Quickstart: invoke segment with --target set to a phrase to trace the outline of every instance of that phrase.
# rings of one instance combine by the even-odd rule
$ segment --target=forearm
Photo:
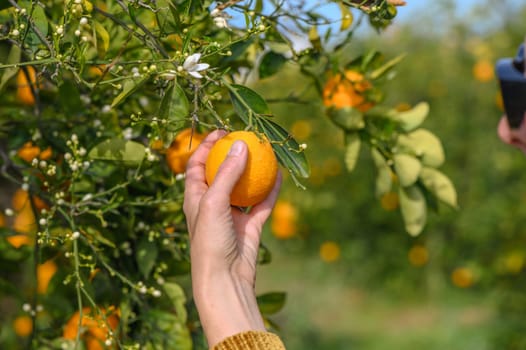
[[[255,293],[252,285],[247,281],[234,277],[228,273],[215,273],[210,275],[209,278],[202,278],[203,274],[199,273],[200,278],[195,279],[193,283],[193,290],[194,298],[200,317],[202,325],[210,347],[212,347],[229,336],[250,330],[261,331],[265,331],[264,323],[257,305]]]

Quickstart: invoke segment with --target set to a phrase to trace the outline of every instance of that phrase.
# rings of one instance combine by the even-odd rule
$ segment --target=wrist
[[[265,331],[264,323],[257,304],[255,292],[252,284],[245,280],[234,277],[228,273],[216,274],[205,280],[198,280],[193,283],[193,293],[196,306],[198,310],[201,322],[210,347],[211,348],[216,344],[227,337],[250,330],[256,330]]]

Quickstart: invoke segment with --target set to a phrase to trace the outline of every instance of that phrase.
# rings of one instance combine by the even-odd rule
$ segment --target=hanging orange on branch
[[[236,131],[228,134],[216,142],[210,151],[206,163],[206,178],[208,185],[212,184],[219,168],[227,156],[234,142],[240,140],[246,143],[248,150],[248,157],[246,167],[244,172],[239,180],[236,184],[231,195],[231,204],[235,206],[244,207],[252,206],[262,201],[269,195],[273,188],[275,183],[278,171],[278,163],[272,147],[270,143],[265,137],[249,131]]]
[[[187,163],[190,157],[207,135],[194,132],[193,133],[190,127],[179,132],[166,152],[166,162],[174,174],[181,174],[185,172]]]
[[[355,108],[363,112],[365,112],[373,107],[373,103],[367,100],[366,96],[366,92],[372,88],[372,84],[360,73],[354,70],[347,70],[344,75],[340,73],[330,76],[325,85],[322,94],[324,106],[339,109],[348,107]]]

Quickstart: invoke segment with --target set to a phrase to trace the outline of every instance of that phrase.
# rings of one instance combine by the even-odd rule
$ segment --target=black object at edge
[[[526,78],[524,74],[525,65],[524,48],[524,44],[520,46],[516,57],[512,59],[510,58],[504,58],[497,61],[496,68],[496,72],[499,79],[506,114],[510,128],[519,128],[522,123],[526,110]]]

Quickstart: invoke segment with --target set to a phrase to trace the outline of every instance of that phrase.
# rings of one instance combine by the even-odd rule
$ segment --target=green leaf
[[[397,121],[401,123],[402,128],[406,131],[411,131],[421,125],[426,118],[429,113],[430,108],[428,102],[421,102],[416,105],[411,109],[407,111],[401,112],[395,112],[394,117]]]
[[[418,129],[407,135],[400,135],[397,144],[403,152],[414,154],[421,159],[423,165],[433,167],[439,167],[445,162],[445,154],[440,140],[431,132],[425,129]]]
[[[266,102],[259,94],[245,86],[235,84],[230,86],[230,95],[234,108],[236,112],[246,125],[251,126],[254,124],[254,117],[259,114],[267,116],[271,114],[270,110]]]
[[[421,233],[426,223],[427,217],[427,208],[424,194],[418,186],[414,185],[409,187],[399,187],[400,206],[405,225],[406,231],[412,236],[416,236]]]
[[[375,79],[382,77],[384,75],[401,61],[405,56],[405,54],[402,54],[390,60],[380,67],[376,69],[370,73],[370,78],[374,80]]]
[[[157,0],[156,2],[158,10],[156,14],[160,29],[164,28],[168,24],[173,28],[175,28],[177,24],[179,18],[176,9],[176,7],[171,0]],[[164,30],[161,31],[164,32]]]
[[[272,255],[270,250],[264,244],[260,242],[258,253],[258,259],[257,263],[261,265],[267,264],[271,262],[272,260]]]
[[[391,169],[385,159],[377,149],[371,148],[371,153],[373,160],[377,168],[376,187],[376,196],[379,197],[391,191],[392,185]]]
[[[254,42],[254,37],[250,37],[249,39],[237,42],[232,45],[231,48],[232,55],[222,57],[220,62],[220,66],[228,67],[230,65],[234,62],[238,61],[247,51]],[[189,37],[191,36],[186,36]]]
[[[43,35],[44,37],[47,36],[48,32],[48,21],[44,10],[41,6],[37,5],[35,5],[32,14],[32,19],[35,25],[38,29]]]
[[[168,312],[155,309],[148,309],[142,313],[144,320],[144,324],[148,326],[147,334],[143,335],[149,341],[143,348],[146,350],[170,349],[185,350],[192,350],[192,339],[188,328],[185,323],[180,322],[178,316]]]
[[[288,132],[276,123],[266,118],[257,118],[258,124],[271,141],[274,150],[281,165],[288,169],[293,176],[299,176],[304,178],[308,178],[310,174],[310,169],[306,158],[304,152],[300,150],[300,146]]]
[[[158,113],[159,118],[168,120],[173,121],[178,121],[182,120],[188,116],[190,112],[189,102],[183,90],[178,83],[174,81],[166,90],[163,98],[161,101]]]
[[[322,49],[321,39],[320,38],[319,33],[316,26],[312,26],[308,33],[308,37],[310,42],[312,46],[315,51],[321,51]]]
[[[263,0],[256,0],[256,2],[254,10],[255,13],[260,13],[263,9]]]
[[[110,42],[110,38],[109,34],[102,24],[96,21],[93,22],[96,35],[97,41],[97,50],[99,58],[104,58],[109,48]]]
[[[3,0],[5,1],[0,1],[0,10],[3,10],[7,8],[12,7],[11,3],[8,3],[10,2]]]
[[[259,75],[260,79],[266,78],[275,74],[281,69],[287,61],[287,58],[280,54],[272,51],[265,54],[259,66]]]
[[[156,262],[158,254],[158,248],[156,242],[150,241],[147,237],[143,237],[139,243],[137,248],[135,257],[139,270],[142,274],[145,279],[149,278],[150,273]]]
[[[373,50],[375,51],[369,51],[362,57],[358,58],[357,62],[360,62],[360,65],[361,71],[368,71],[370,66],[377,66],[378,62],[380,62],[385,57],[380,52]]]
[[[341,20],[340,31],[343,31],[347,29],[352,25],[353,21],[353,15],[349,8],[340,2],[339,5],[340,10],[341,14]]]
[[[283,55],[285,55],[291,52],[291,48],[290,48],[289,44],[281,42],[275,41],[269,41],[264,44],[269,47],[269,49],[273,51],[271,52],[277,53]]]
[[[136,16],[134,7],[130,4],[128,4],[128,12],[132,21],[136,22]]]
[[[61,106],[63,106],[66,112],[70,114],[75,114],[79,113],[79,108],[82,104],[80,96],[80,93],[77,88],[77,85],[70,80],[64,80],[62,85],[59,86],[59,99]]]
[[[417,180],[419,175],[422,168],[421,162],[416,158],[410,155],[404,154],[397,154],[393,155],[394,167],[399,180],[401,186],[405,187],[413,185]]]
[[[131,95],[141,86],[145,83],[148,78],[149,77],[145,75],[140,78],[136,79],[130,79],[125,81],[121,93],[115,97],[111,105],[112,108],[118,105]]]
[[[14,67],[7,68],[0,71],[4,71],[0,80],[0,93],[3,88],[10,79],[18,73],[19,67]],[[7,64],[15,64],[20,62],[21,56],[21,50],[19,46],[13,45],[10,50],[7,59]]]
[[[110,239],[105,238],[103,234],[97,230],[91,227],[86,227],[85,231],[90,237],[90,238],[94,239],[100,243],[112,248],[116,248],[115,243],[109,240]]]
[[[365,127],[364,117],[362,112],[355,108],[349,107],[343,108],[329,108],[327,111],[329,118],[338,126],[342,128],[346,131],[353,131],[361,129]]]
[[[359,155],[360,150],[361,142],[360,138],[357,132],[346,134],[346,143],[345,156],[344,160],[348,171],[352,172],[356,166]]]
[[[282,309],[285,303],[286,299],[286,293],[282,292],[271,292],[257,296],[257,303],[260,310],[262,314],[268,315],[276,313]]]
[[[93,160],[101,160],[122,162],[131,166],[140,164],[143,160],[146,152],[145,151],[145,146],[137,142],[120,139],[108,139],[98,144],[89,152],[88,157]]]
[[[162,287],[165,293],[171,302],[176,312],[178,319],[181,323],[186,323],[187,319],[187,312],[185,306],[186,301],[186,297],[183,290],[181,286],[174,282],[165,282]]]
[[[437,170],[432,168],[424,167],[420,174],[420,178],[426,189],[432,193],[441,201],[450,206],[454,208],[458,208],[457,195],[455,188],[453,184],[449,178],[441,172]]]

